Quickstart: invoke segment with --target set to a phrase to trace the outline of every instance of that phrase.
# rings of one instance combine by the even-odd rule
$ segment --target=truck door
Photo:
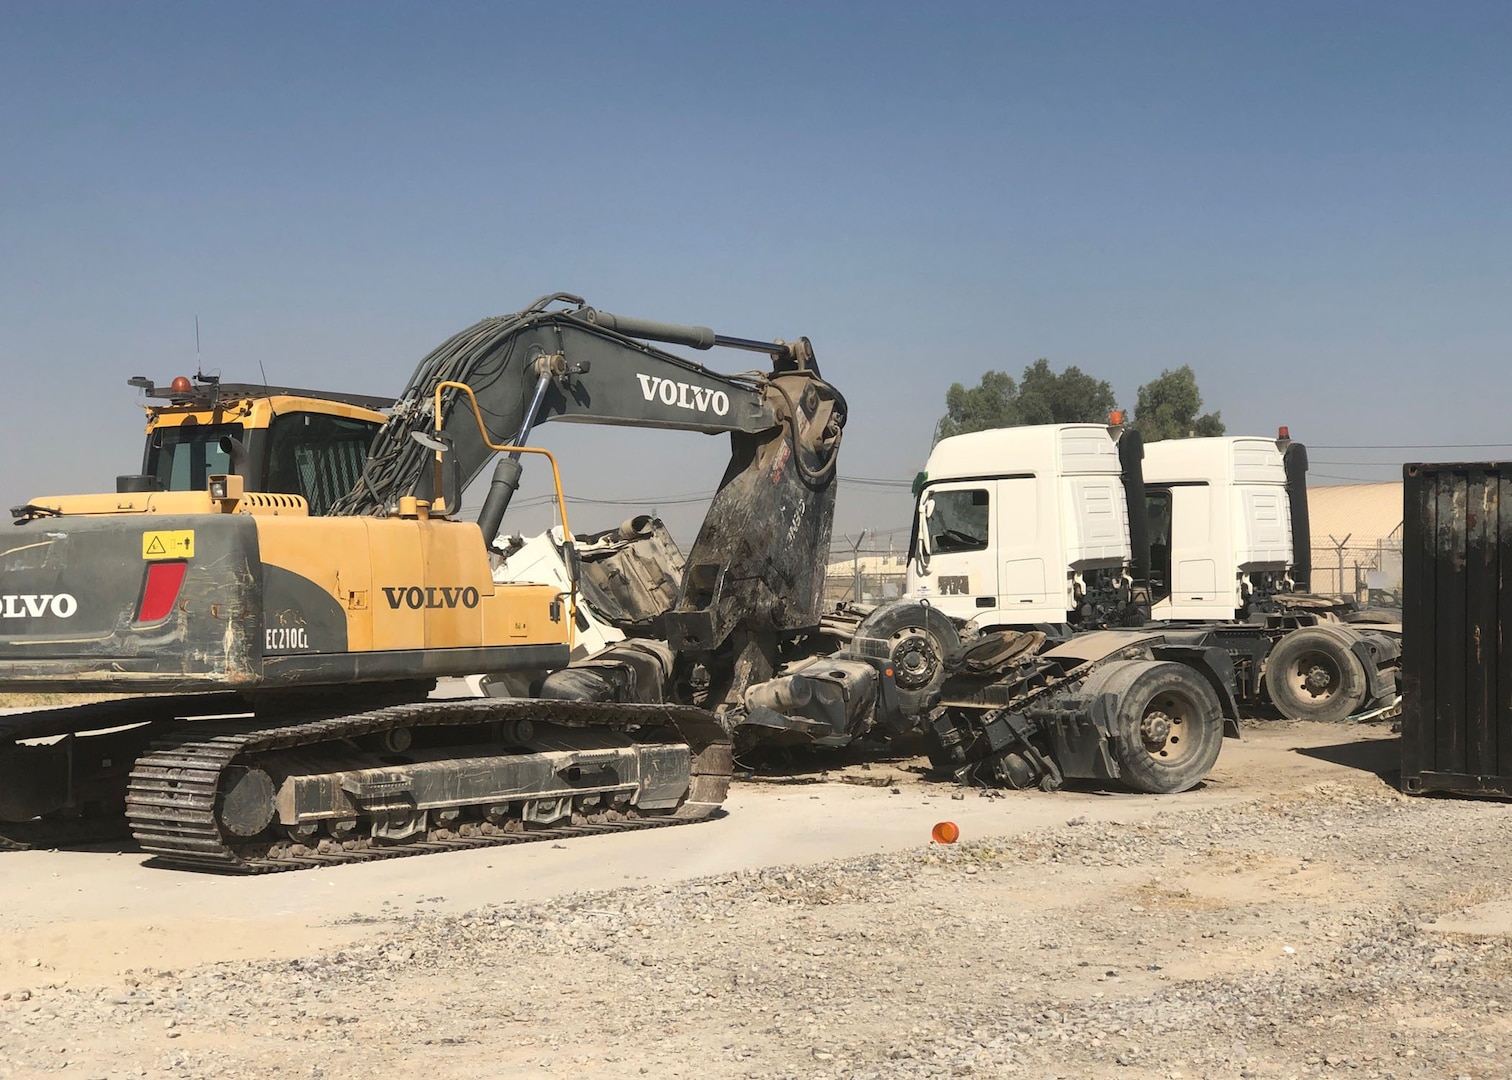
[[[1170,595],[1175,606],[1199,604],[1211,605],[1219,601],[1217,568],[1210,488],[1204,483],[1175,485],[1171,486]]]
[[[991,487],[1001,481],[973,481],[933,485],[924,492],[922,503],[923,527],[929,551],[927,579],[932,585],[938,607],[949,616],[971,619],[977,608],[996,607],[998,588],[997,558],[993,548],[994,536]]]
[[[1045,604],[1048,599],[1046,577],[1046,550],[1041,538],[1041,526],[1038,501],[1039,481],[1033,476],[1003,478],[995,482],[997,497],[996,523],[997,529],[995,546],[998,558],[998,605],[1006,612]]]

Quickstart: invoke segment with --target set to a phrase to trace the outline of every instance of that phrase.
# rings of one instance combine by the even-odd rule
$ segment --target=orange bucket
[[[953,822],[949,821],[943,821],[936,824],[931,831],[931,838],[934,843],[949,845],[956,843],[960,835],[959,827]]]

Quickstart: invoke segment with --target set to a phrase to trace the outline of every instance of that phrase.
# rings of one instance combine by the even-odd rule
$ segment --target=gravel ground
[[[430,914],[424,902],[372,923],[373,941],[293,961],[130,972],[118,986],[38,985],[0,999],[0,1078],[52,1074],[104,1077],[608,1076],[788,1078],[889,1077],[1512,1077],[1512,804],[1404,798],[1373,776],[1352,774],[1342,781],[1201,813],[1174,809],[1151,823],[1094,825],[1078,820],[1026,836],[710,878],[681,885],[576,894],[548,905]]]

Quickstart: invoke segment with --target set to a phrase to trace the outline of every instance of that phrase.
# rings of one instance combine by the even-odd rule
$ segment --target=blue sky
[[[1512,443],[1507,413],[1512,332],[1512,11],[1506,4],[538,4],[0,3],[0,358],[11,402],[0,438],[2,504],[50,491],[107,490],[140,460],[140,414],[124,379],[192,370],[198,315],[206,368],[235,379],[396,393],[419,357],[454,330],[561,288],[613,312],[702,324],[743,337],[808,336],[853,407],[841,473],[907,479],[921,466],[949,384],[1047,359],[1110,379],[1123,404],[1164,368],[1190,364],[1232,433],[1267,433],[1283,422],[1310,445],[1319,478],[1392,479],[1403,460],[1512,456],[1512,445],[1438,449],[1439,444]],[[700,508],[666,498],[713,488],[726,450],[700,436],[556,426],[539,433],[563,458],[568,488],[587,499],[657,501],[685,535]],[[841,489],[837,532],[897,529],[908,498],[852,484]],[[607,527],[629,508],[585,503],[574,524]],[[704,354],[700,360],[741,371],[752,358]]]

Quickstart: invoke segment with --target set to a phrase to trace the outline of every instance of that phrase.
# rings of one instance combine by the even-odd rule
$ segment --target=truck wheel
[[[948,617],[929,604],[912,601],[897,601],[875,609],[858,627],[848,649],[853,655],[881,662],[893,673],[900,703],[908,714],[915,714],[932,706],[945,679],[947,658],[959,651],[960,639],[954,625]]]
[[[1287,718],[1328,722],[1340,721],[1363,708],[1368,692],[1367,681],[1363,666],[1343,638],[1326,630],[1314,627],[1296,630],[1283,638],[1270,653],[1265,669],[1265,681],[1271,699]]]
[[[1102,691],[1118,693],[1119,701],[1114,721],[1113,756],[1119,767],[1122,781],[1137,791],[1155,794],[1177,793],[1192,788],[1206,777],[1218,757],[1223,737],[1222,708],[1210,684],[1187,665],[1171,662],[1132,663]]]

